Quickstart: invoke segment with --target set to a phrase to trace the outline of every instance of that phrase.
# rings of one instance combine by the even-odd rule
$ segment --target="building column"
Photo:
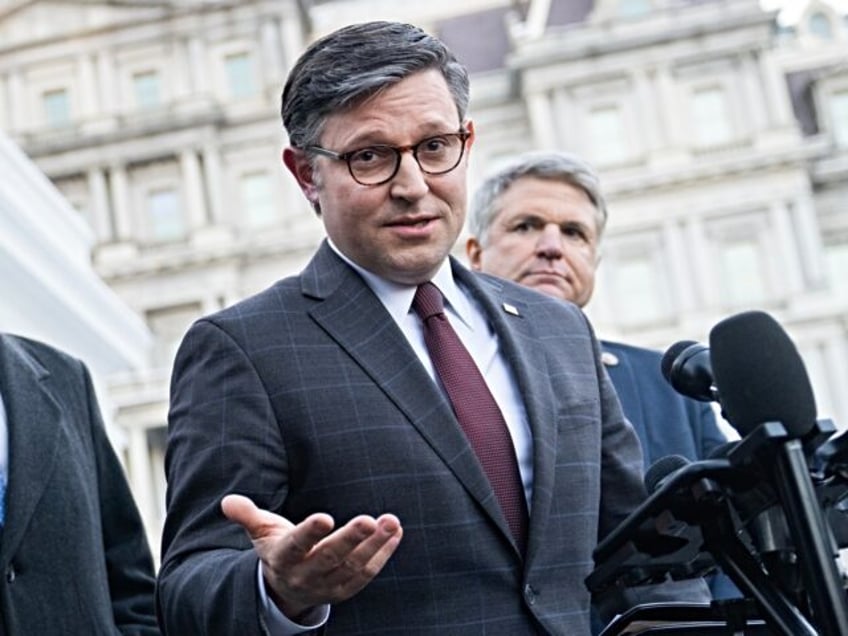
[[[0,130],[12,131],[10,105],[10,98],[8,90],[8,83],[7,76],[3,74],[0,74]]]
[[[668,256],[668,262],[673,265],[668,268],[674,296],[679,300],[679,309],[681,313],[691,313],[696,307],[697,302],[694,292],[693,280],[689,278],[692,274],[689,264],[689,249],[683,229],[677,219],[666,219],[662,225],[662,238],[665,250]]]
[[[648,153],[652,153],[663,145],[663,137],[656,107],[659,101],[654,93],[653,81],[646,70],[637,68],[634,72],[634,79],[638,121],[643,124],[645,128],[636,131],[642,142],[642,146]]]
[[[88,171],[87,176],[93,228],[98,243],[107,243],[113,240],[113,234],[109,208],[108,187],[103,169],[96,167]]]
[[[174,43],[172,56],[171,81],[171,93],[175,101],[180,102],[193,93],[194,85],[194,80],[191,70],[191,56],[188,42],[184,39],[179,39]]]
[[[693,279],[692,288],[696,301],[700,300],[700,306],[711,309],[720,304],[716,275],[716,263],[711,259],[707,249],[709,241],[704,228],[702,218],[691,217],[686,219],[684,226],[686,253],[685,262],[690,262]]]
[[[659,129],[663,139],[670,148],[678,149],[684,146],[683,125],[681,115],[682,106],[680,96],[668,66],[659,66],[656,70],[656,82],[658,97],[655,103],[659,111],[660,120],[666,124]]]
[[[790,127],[794,125],[793,116],[791,112],[789,94],[782,71],[775,62],[770,51],[761,51],[759,57],[759,73],[763,83],[765,98],[765,104],[769,113],[772,126],[779,128]]]
[[[579,121],[579,116],[576,110],[573,96],[567,87],[555,88],[551,97],[551,121],[549,125],[554,126],[547,134],[547,139],[551,140],[554,145],[561,148],[574,148],[580,143],[579,139],[567,136],[575,129],[567,123]]]
[[[223,201],[224,194],[223,179],[223,174],[220,151],[216,146],[209,144],[202,149],[202,158],[204,170],[204,181],[206,188],[206,193],[212,224],[226,224]]]
[[[289,70],[292,61],[297,59],[305,46],[302,27],[299,18],[295,15],[291,15],[282,21],[280,28],[280,40],[282,56],[282,61],[285,66],[284,73]],[[283,81],[282,75],[279,82]]]
[[[740,123],[743,130],[751,130],[753,138],[757,136],[759,132],[766,129],[768,124],[766,114],[768,110],[760,76],[760,69],[758,68],[755,50],[743,54],[740,58],[740,73],[737,77],[735,92],[743,98],[737,101],[737,105],[744,118]]]
[[[9,74],[7,78],[8,98],[8,116],[7,118],[10,130],[17,131],[23,131],[23,128],[28,120],[24,115],[26,111],[24,89],[22,78],[19,70],[13,69]]]
[[[835,412],[833,416],[837,425],[841,425],[843,431],[848,417],[848,398],[844,389],[848,384],[848,337],[845,332],[840,330],[826,340],[824,355],[827,378]]]
[[[80,118],[82,121],[93,119],[97,114],[98,103],[97,86],[94,60],[90,54],[80,54],[77,59],[79,94]]]
[[[143,523],[149,537],[159,536],[156,530],[156,522],[157,516],[151,469],[151,461],[147,439],[146,430],[142,427],[134,427],[128,431],[128,461],[127,472],[133,495],[142,518]]]
[[[554,133],[556,129],[556,123],[549,94],[540,92],[533,92],[525,96],[528,118],[532,134],[534,149],[548,149],[557,145]]]
[[[186,216],[190,230],[193,231],[207,225],[207,216],[205,206],[203,186],[199,158],[195,150],[190,149],[182,152],[180,156],[181,169],[183,182],[183,192],[186,205]]]
[[[809,191],[805,191],[796,199],[790,203],[791,207],[789,214],[790,218],[790,226],[797,238],[800,260],[808,287],[812,289],[822,289],[826,284],[826,271],[823,254],[824,250],[821,238],[821,233],[812,196]]]
[[[97,53],[96,58],[96,62],[98,81],[100,89],[99,93],[101,104],[101,109],[104,114],[112,115],[120,110],[120,93],[115,71],[113,54],[111,50],[104,50]]]
[[[122,242],[130,242],[133,235],[128,179],[125,165],[113,165],[109,171],[110,177],[113,224],[116,240]]]
[[[799,258],[799,247],[796,243],[789,210],[784,202],[775,200],[770,207],[769,214],[769,223],[774,229],[777,240],[777,252],[776,259],[770,258],[770,277],[773,282],[775,290],[783,296],[782,300],[792,300],[798,293],[803,292],[804,285],[802,276],[803,266]],[[780,271],[773,271],[778,267]]]
[[[282,50],[280,39],[280,26],[277,19],[268,19],[261,24],[261,30],[260,34],[263,60],[264,62],[262,72],[263,79],[262,84],[263,91],[268,82],[275,86],[283,78],[285,73],[284,68],[285,59]]]
[[[193,88],[196,93],[204,93],[209,92],[210,87],[207,54],[206,47],[204,41],[198,37],[191,37],[188,42],[188,51],[189,75],[193,80]]]

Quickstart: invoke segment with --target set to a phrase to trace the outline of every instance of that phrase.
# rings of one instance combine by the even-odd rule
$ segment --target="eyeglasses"
[[[391,180],[399,170],[402,153],[411,151],[421,171],[427,174],[436,175],[448,173],[458,166],[463,156],[466,142],[470,135],[469,131],[462,131],[455,133],[447,133],[426,138],[416,144],[407,146],[373,145],[343,153],[339,153],[314,145],[308,146],[306,150],[340,161],[346,161],[351,176],[359,184],[369,186],[381,185]]]

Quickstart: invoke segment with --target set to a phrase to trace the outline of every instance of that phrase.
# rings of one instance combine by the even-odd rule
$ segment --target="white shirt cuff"
[[[267,593],[262,572],[262,565],[260,561],[257,566],[257,582],[262,610],[267,628],[271,636],[292,636],[316,629],[325,624],[329,617],[330,611],[330,605],[320,605],[313,608],[300,617],[301,623],[296,623],[286,617],[269,597]]]

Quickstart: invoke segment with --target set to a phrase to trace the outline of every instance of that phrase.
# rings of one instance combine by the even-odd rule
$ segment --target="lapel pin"
[[[514,305],[507,303],[503,303],[503,309],[508,313],[515,316],[519,316],[520,315],[518,309]]]
[[[610,352],[606,351],[602,351],[601,356],[601,360],[604,365],[609,366],[617,366],[619,363],[619,358],[614,354]]]

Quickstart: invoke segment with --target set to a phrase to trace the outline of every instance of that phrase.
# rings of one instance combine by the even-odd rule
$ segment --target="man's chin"
[[[558,285],[551,283],[542,282],[540,283],[535,283],[530,285],[531,288],[545,295],[567,301],[573,300],[570,296],[569,291]]]

